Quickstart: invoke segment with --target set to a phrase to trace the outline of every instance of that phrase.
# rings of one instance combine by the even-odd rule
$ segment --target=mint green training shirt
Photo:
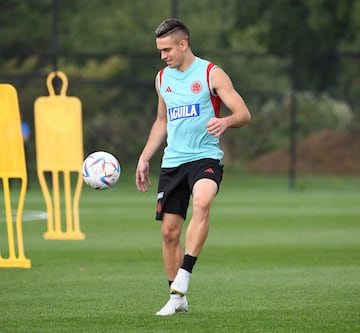
[[[178,166],[185,163],[205,158],[222,159],[223,153],[219,145],[219,138],[211,136],[206,130],[206,126],[209,120],[214,117],[219,117],[221,99],[212,92],[211,81],[211,71],[215,66],[208,61],[196,57],[194,62],[183,72],[175,68],[171,68],[167,67],[159,72],[157,77],[161,95],[165,102],[167,110],[167,145],[165,148],[161,167],[166,168]]]

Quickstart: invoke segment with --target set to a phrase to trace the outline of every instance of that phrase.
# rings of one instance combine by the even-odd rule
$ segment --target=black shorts
[[[223,174],[223,161],[207,158],[183,164],[177,167],[171,168],[161,168],[160,173],[158,189],[157,203],[156,220],[162,220],[164,213],[179,214],[185,221],[190,198],[194,184],[200,179],[206,178],[214,180],[217,184],[219,189]]]

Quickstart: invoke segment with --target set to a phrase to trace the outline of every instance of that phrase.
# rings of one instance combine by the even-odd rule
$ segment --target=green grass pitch
[[[26,197],[23,226],[26,257],[32,261],[32,269],[0,268],[0,333],[38,332],[198,332],[215,333],[228,332],[323,332],[360,332],[360,179],[327,177],[317,178],[301,178],[298,182],[298,191],[288,191],[286,178],[249,177],[245,175],[226,175],[211,214],[211,232],[195,268],[189,290],[189,312],[169,317],[157,317],[153,314],[162,307],[168,298],[168,289],[161,256],[160,224],[154,220],[156,191],[156,178],[152,179],[154,185],[146,195],[136,191],[132,174],[125,171],[114,189],[100,192],[84,187],[80,202],[81,228],[87,237],[82,241],[62,241],[44,240],[43,234],[46,230],[46,222],[43,217],[45,206],[41,192],[35,184],[30,188]],[[0,245],[3,257],[7,250],[3,198],[0,190]]]

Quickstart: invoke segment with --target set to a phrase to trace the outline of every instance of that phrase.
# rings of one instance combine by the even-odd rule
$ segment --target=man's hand
[[[136,185],[138,190],[142,192],[146,192],[147,190],[147,185],[151,185],[151,182],[149,176],[149,162],[140,160],[139,159],[136,171]]]
[[[223,118],[212,118],[208,121],[207,126],[207,130],[209,134],[215,137],[218,137],[222,135],[226,130],[229,126],[229,123],[227,118],[225,117]]]

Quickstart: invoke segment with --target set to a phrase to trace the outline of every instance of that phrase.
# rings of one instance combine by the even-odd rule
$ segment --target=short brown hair
[[[190,33],[188,28],[187,27],[181,20],[173,18],[169,18],[169,19],[164,20],[156,29],[154,34],[156,38],[160,38],[168,35],[176,31],[181,31],[184,35],[190,45]]]

